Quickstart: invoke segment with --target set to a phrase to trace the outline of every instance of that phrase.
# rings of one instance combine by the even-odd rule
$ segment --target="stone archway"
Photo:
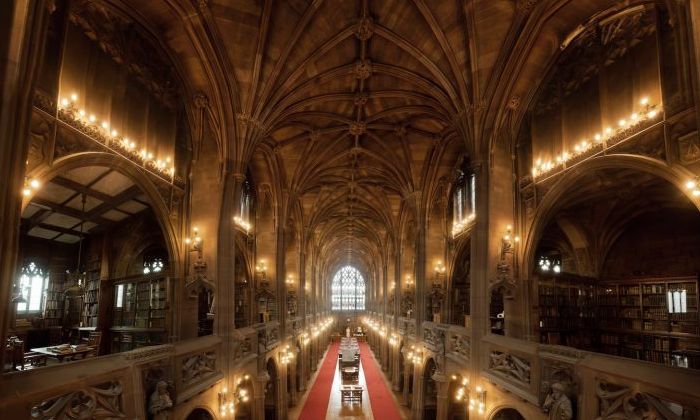
[[[267,362],[266,369],[269,376],[264,392],[264,420],[281,420],[278,413],[279,389],[279,374],[277,365],[272,358],[269,358]]]
[[[691,196],[684,186],[688,179],[692,179],[693,175],[685,169],[679,166],[671,166],[654,158],[632,155],[610,155],[592,158],[573,167],[561,176],[549,190],[535,212],[527,234],[520,271],[521,277],[527,278],[528,273],[532,272],[537,244],[542,233],[551,219],[560,208],[563,196],[576,187],[578,182],[585,176],[593,171],[608,169],[629,169],[657,176],[667,181],[673,185],[692,202],[700,211],[700,203]]]
[[[215,418],[209,411],[203,408],[195,408],[190,412],[186,418],[186,420],[214,420]]]
[[[520,412],[513,408],[504,408],[497,411],[491,418],[491,420],[525,420],[525,417],[520,414]]]
[[[422,381],[423,385],[422,389],[423,395],[423,419],[432,419],[437,418],[438,403],[437,399],[438,393],[438,386],[436,382],[433,378],[434,375],[437,370],[437,365],[434,359],[430,358],[426,363],[424,368]]]

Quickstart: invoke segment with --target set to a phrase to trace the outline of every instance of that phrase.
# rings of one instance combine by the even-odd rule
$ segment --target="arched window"
[[[30,263],[22,268],[19,283],[21,298],[17,304],[17,313],[39,312],[43,310],[44,300],[44,296],[48,287],[49,277],[47,273],[33,262]]]
[[[467,223],[474,219],[476,208],[476,178],[474,173],[466,165],[459,170],[454,186],[452,197],[453,231],[453,235],[459,233],[466,227]]]
[[[358,270],[351,266],[345,266],[336,273],[332,281],[331,292],[332,310],[365,310],[365,292],[366,288],[364,279]]]

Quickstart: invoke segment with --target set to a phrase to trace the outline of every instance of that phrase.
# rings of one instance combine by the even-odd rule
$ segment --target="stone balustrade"
[[[575,407],[579,407],[580,418],[643,418],[642,413],[654,413],[662,418],[696,418],[700,413],[700,388],[696,371],[681,368],[667,367],[658,364],[579,350],[564,346],[546,345],[495,335],[488,335],[483,340],[488,356],[488,366],[481,372],[494,386],[538,407],[542,407],[554,383],[559,383]]]
[[[39,419],[70,418],[147,418],[147,409],[157,384],[164,381],[167,385],[167,393],[175,412],[181,404],[212,387],[224,377],[220,369],[220,338],[213,336],[207,336],[177,343],[146,347],[127,352],[67,363],[62,363],[39,369],[3,375],[0,379],[0,410],[4,418]]]

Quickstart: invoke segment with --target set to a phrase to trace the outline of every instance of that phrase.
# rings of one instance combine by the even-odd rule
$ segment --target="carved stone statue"
[[[169,413],[170,409],[173,407],[173,403],[168,392],[168,384],[164,381],[158,381],[155,391],[151,395],[149,401],[149,413],[152,414],[154,420],[167,420],[170,418]]]
[[[565,393],[564,385],[556,381],[551,387],[551,391],[547,396],[543,405],[543,409],[545,413],[548,413],[548,418],[551,420],[571,420],[573,417],[573,413],[571,401]]]

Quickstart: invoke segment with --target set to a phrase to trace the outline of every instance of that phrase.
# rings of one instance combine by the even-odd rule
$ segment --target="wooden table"
[[[90,353],[91,353],[97,350],[93,347],[89,347],[82,349],[73,349],[69,352],[57,352],[49,350],[49,347],[41,347],[37,348],[32,348],[31,352],[42,354],[56,359],[60,362],[62,362],[66,359],[80,358],[84,358]]]
[[[360,386],[342,386],[340,390],[341,394],[341,403],[343,403],[347,400],[351,402],[351,403],[358,402],[362,405],[363,388]]]
[[[346,367],[348,368],[343,368],[341,371],[341,376],[343,380],[356,381],[358,381],[359,377],[359,369],[356,367]]]

